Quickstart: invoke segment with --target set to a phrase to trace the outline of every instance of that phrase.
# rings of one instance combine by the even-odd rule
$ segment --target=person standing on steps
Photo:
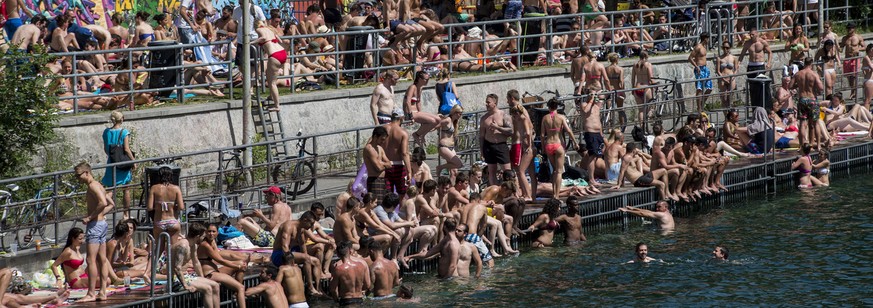
[[[113,111],[110,116],[113,126],[104,130],[102,136],[104,147],[104,151],[109,157],[107,163],[111,164],[116,162],[113,158],[112,151],[123,151],[123,155],[127,156],[131,160],[136,159],[133,153],[130,149],[130,131],[121,127],[124,120],[124,115],[119,111]],[[136,167],[135,163],[133,166],[121,167],[123,166],[107,167],[105,174],[101,181],[102,187],[109,187],[122,186],[130,184],[132,177],[132,169]],[[124,219],[130,218],[131,191],[129,187],[124,187],[120,189],[123,191]],[[107,192],[107,198],[113,199],[114,191]]]
[[[387,192],[394,192],[401,196],[405,195],[408,188],[411,184],[412,167],[411,158],[409,151],[409,134],[401,125],[404,118],[403,112],[399,110],[394,110],[391,116],[391,122],[384,126],[388,134],[388,138],[384,149],[386,158],[391,162],[391,167],[385,170],[385,180]]]
[[[748,78],[754,78],[760,74],[766,74],[765,70],[770,68],[772,63],[772,52],[768,42],[760,36],[760,34],[756,28],[750,27],[749,32],[751,38],[743,44],[743,47],[740,53],[738,62],[742,63],[744,58],[748,55],[749,57],[749,61],[747,67],[747,74]],[[764,60],[764,56],[766,52],[767,57],[766,63]]]
[[[510,169],[509,147],[507,143],[508,138],[513,135],[513,131],[512,122],[504,112],[498,108],[498,95],[491,93],[486,98],[486,107],[487,111],[480,120],[480,128],[479,130],[481,154],[488,166],[489,182],[490,185],[498,185],[497,176],[498,172]]]
[[[111,267],[106,254],[105,244],[107,240],[108,224],[104,217],[116,206],[103,186],[94,179],[91,167],[88,163],[82,162],[74,168],[76,177],[80,183],[87,185],[85,200],[87,205],[87,215],[81,221],[87,225],[85,235],[88,265],[87,270],[89,279],[88,284],[88,290],[84,298],[80,299],[79,302],[87,302],[99,300],[103,301],[107,299],[106,289],[109,284],[109,273]],[[100,282],[100,291],[95,294],[98,282]]]
[[[416,73],[414,81],[407,89],[404,100],[403,110],[406,115],[406,119],[420,124],[419,128],[413,135],[414,143],[418,146],[425,147],[425,136],[440,124],[440,117],[435,114],[422,111],[421,93],[431,77],[427,72],[421,71]]]
[[[392,163],[387,157],[383,148],[386,144],[389,137],[386,127],[379,126],[374,129],[369,143],[365,145],[363,152],[364,163],[366,167],[368,177],[366,183],[366,187],[368,192],[373,194],[375,198],[381,202],[386,192],[385,171],[393,167]]]
[[[382,74],[381,81],[374,89],[371,97],[370,108],[374,125],[383,125],[391,122],[391,114],[396,110],[394,99],[394,87],[396,84],[399,77],[398,73],[392,69]]]
[[[688,58],[693,70],[696,81],[696,92],[697,112],[702,112],[707,98],[712,91],[712,81],[710,78],[710,71],[707,65],[707,50],[710,40],[710,33],[705,32],[700,34],[699,38],[699,42],[693,49]]]
[[[513,129],[513,144],[510,150],[512,167],[518,176],[522,198],[526,200],[531,200],[535,194],[531,187],[536,187],[536,176],[531,176],[530,183],[525,175],[529,170],[531,175],[535,175],[531,163],[535,155],[534,146],[534,138],[535,134],[531,120],[526,108],[521,105],[521,98],[518,90],[512,89],[507,92],[507,101],[510,108],[510,113]],[[474,184],[478,191],[479,182],[471,179],[471,188]]]

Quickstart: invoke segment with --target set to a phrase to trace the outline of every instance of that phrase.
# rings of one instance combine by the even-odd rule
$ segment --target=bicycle
[[[34,203],[31,207],[26,204],[22,206],[18,216],[19,226],[15,239],[20,248],[30,248],[35,242],[33,239],[34,235],[39,235],[43,242],[49,244],[57,244],[62,241],[66,240],[64,232],[57,234],[57,239],[50,237],[55,235],[55,224],[52,223],[68,216],[71,212],[77,208],[77,203],[74,197],[78,187],[65,181],[60,182],[71,191],[63,195],[60,190],[56,190],[55,183],[51,184],[37,191],[36,196],[30,201]],[[70,199],[73,205],[65,209],[61,208],[53,209],[60,206],[59,199]],[[68,230],[77,226],[78,220],[74,219],[71,226],[63,226],[60,230]],[[42,200],[45,198],[51,198],[48,200]],[[48,192],[48,196],[44,195]]]
[[[295,200],[297,196],[302,195],[306,193],[313,188],[316,182],[316,167],[313,161],[306,155],[313,156],[317,156],[317,154],[306,150],[306,141],[310,138],[299,138],[296,145],[298,152],[297,156],[290,159],[274,167],[272,171],[272,178],[275,183],[288,183],[294,187],[291,191],[286,188],[285,194],[293,198],[290,200]],[[290,163],[296,161],[293,168],[283,168],[286,163]],[[298,137],[302,136],[302,129],[299,129],[296,135]]]
[[[682,118],[687,112],[681,93],[681,90],[677,80],[665,78],[653,78],[653,80],[658,80],[665,81],[665,84],[659,86],[653,89],[654,92],[653,97],[649,104],[655,106],[654,113],[655,122],[662,125],[665,117],[673,121],[673,127],[667,131],[672,131],[683,125]],[[673,104],[669,104],[672,100]]]
[[[9,214],[13,201],[12,194],[13,193],[19,190],[19,186],[14,184],[10,184],[5,187],[10,191],[0,190],[0,202],[2,202],[3,211],[2,212],[2,217],[0,217],[0,251],[6,252],[7,247],[5,243],[5,239],[7,235],[10,235],[12,229],[12,225],[9,220],[11,218]]]
[[[216,177],[216,183],[220,182],[223,184],[217,184],[216,187],[219,193],[228,192],[234,192],[245,187],[246,185],[246,180],[243,165],[240,156],[245,149],[234,149],[232,150],[222,151],[220,155],[219,168],[219,173]]]

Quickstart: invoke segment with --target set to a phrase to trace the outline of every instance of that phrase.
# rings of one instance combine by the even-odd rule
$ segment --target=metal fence
[[[804,29],[819,32],[821,20],[830,20],[836,24],[849,23],[849,1],[839,5],[823,2],[821,7],[808,7],[804,1],[795,13],[782,11],[767,13],[764,9],[769,1],[709,2],[703,6],[687,5],[598,13],[587,13],[453,24],[444,25],[446,36],[443,42],[423,42],[446,51],[447,59],[431,59],[404,64],[382,65],[382,55],[391,48],[375,47],[379,33],[389,33],[388,29],[355,28],[346,31],[281,37],[290,41],[290,56],[292,69],[278,78],[280,82],[288,78],[292,87],[299,78],[330,76],[331,85],[339,87],[347,80],[377,80],[370,75],[362,76],[365,72],[375,72],[377,76],[384,70],[414,71],[426,67],[444,67],[456,72],[462,62],[481,66],[477,71],[488,72],[492,63],[510,63],[500,66],[550,65],[563,62],[564,56],[576,54],[579,46],[568,46],[566,42],[575,37],[581,37],[583,43],[602,57],[609,52],[633,54],[637,51],[657,49],[666,53],[687,51],[696,44],[700,33],[707,31],[712,35],[711,47],[723,42],[734,43],[740,36],[748,34],[741,26],[768,24],[768,19],[801,16],[797,21],[805,21],[807,16],[822,14],[815,23],[803,23]],[[79,112],[79,101],[97,102],[110,108],[120,106],[126,101],[131,110],[135,107],[135,95],[173,92],[178,101],[184,103],[186,90],[226,88],[232,100],[235,74],[231,41],[218,41],[196,44],[60,53],[55,55],[71,57],[73,66],[72,73],[60,75],[56,78],[69,78],[72,85],[71,94],[60,99],[72,101],[73,112]],[[181,51],[199,48],[222,48],[225,59],[211,63],[186,63],[184,52],[175,52],[177,65],[156,67],[146,64],[146,68],[138,69],[133,67],[141,55],[171,50]],[[104,72],[79,72],[78,60],[97,54],[107,55],[125,55],[114,63],[126,69]],[[330,71],[296,73],[299,60],[305,57],[327,57],[337,63],[346,62],[352,65]],[[80,88],[80,78],[87,81],[97,78],[107,79],[120,74],[126,74],[129,82],[123,90],[110,92],[96,91],[90,87]],[[227,75],[220,81],[192,84],[183,78],[192,74],[188,70],[202,70],[213,66],[222,66]],[[174,72],[177,76],[174,83],[135,89],[138,75],[158,72]],[[335,47],[332,51],[298,54],[299,39],[326,38]],[[666,17],[666,21],[640,25],[630,24],[622,21],[625,16],[634,16],[641,21],[647,12]],[[261,61],[254,61],[260,87],[256,95],[264,95],[266,78]],[[595,29],[583,22],[578,30],[565,28],[568,22],[594,19],[604,24]],[[474,27],[482,29],[481,38],[457,40],[456,35]],[[505,42],[516,47],[500,54],[487,54],[488,46]],[[470,54],[470,58],[458,57],[453,48],[459,44],[470,50],[482,50],[482,54]],[[758,27],[763,32],[782,32],[791,28],[781,21],[776,27]],[[489,36],[489,30],[515,28],[516,35]],[[344,43],[365,38],[363,48],[347,48]],[[420,41],[411,44],[411,59],[419,59]],[[636,35],[636,39],[616,40],[621,34]],[[657,38],[653,33],[664,27],[669,30]],[[259,59],[264,58],[259,47],[253,57]],[[564,44],[555,44],[557,38],[563,38]],[[601,37],[612,37],[610,41],[595,39]],[[295,7],[295,13],[306,9]],[[586,35],[592,44],[585,44]]]

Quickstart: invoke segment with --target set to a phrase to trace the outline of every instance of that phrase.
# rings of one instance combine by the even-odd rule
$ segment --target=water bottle
[[[535,156],[533,161],[534,163],[534,170],[537,174],[539,172],[539,168],[541,159],[539,155]]]
[[[123,279],[124,283],[124,287],[126,288],[125,292],[128,293],[130,293],[131,289],[130,288],[131,283],[131,279],[130,275],[126,272],[125,271],[125,275]]]
[[[10,253],[14,256],[16,256],[17,255],[18,245],[17,243],[11,243],[10,246]]]

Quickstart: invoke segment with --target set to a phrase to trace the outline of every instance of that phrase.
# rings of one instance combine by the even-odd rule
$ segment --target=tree
[[[56,94],[58,80],[49,81],[52,75],[46,64],[56,61],[55,57],[46,53],[43,46],[33,46],[33,53],[27,53],[19,50],[13,44],[7,52],[0,52],[0,113],[0,178],[7,178],[19,176],[26,170],[31,159],[41,147],[56,140],[57,136],[54,129],[58,117],[52,110],[58,100]]]

